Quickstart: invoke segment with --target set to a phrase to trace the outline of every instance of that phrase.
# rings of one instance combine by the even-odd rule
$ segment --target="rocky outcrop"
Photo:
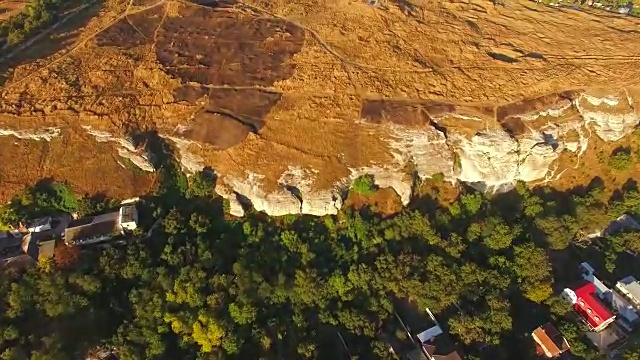
[[[484,191],[502,191],[512,188],[517,181],[544,182],[558,178],[562,173],[556,173],[558,157],[565,151],[575,153],[579,158],[586,151],[592,132],[605,141],[616,141],[632,132],[638,124],[639,117],[634,108],[634,99],[625,94],[603,96],[583,92],[567,91],[494,107],[486,106],[467,106],[440,102],[376,101],[363,104],[363,120],[358,123],[362,130],[378,134],[388,145],[393,161],[383,164],[349,167],[351,173],[348,177],[336,179],[330,188],[316,188],[319,171],[301,164],[291,164],[275,183],[270,183],[257,167],[243,176],[219,174],[219,184],[216,191],[229,201],[231,215],[244,216],[244,208],[251,206],[272,216],[291,214],[327,215],[336,214],[342,205],[343,197],[353,180],[359,176],[367,174],[374,177],[377,186],[394,188],[404,204],[408,204],[412,196],[412,185],[415,175],[425,179],[441,172],[449,181],[462,181]],[[193,151],[202,146],[196,142],[168,135],[160,135],[175,144],[178,158],[186,172],[195,173],[204,167],[206,161]],[[118,152],[146,171],[153,171],[147,157],[138,153],[130,141],[85,127],[98,141],[113,141],[120,145]],[[57,129],[47,129],[40,131],[0,132],[0,135],[12,135],[24,138],[47,139],[57,135]]]
[[[188,173],[195,173],[201,171],[205,166],[205,161],[199,156],[190,151],[190,146],[200,146],[197,142],[184,139],[172,136],[166,135],[159,135],[162,137],[172,142],[176,146],[178,159],[184,171]]]
[[[271,216],[280,216],[290,214],[300,214],[302,206],[300,199],[283,187],[270,192],[264,192],[262,182],[263,176],[255,173],[249,172],[246,179],[242,179],[232,176],[226,176],[221,179],[225,184],[232,188],[234,192],[242,197],[244,201],[249,202],[245,206],[252,206],[255,210],[264,212]]]
[[[454,165],[454,153],[447,143],[447,138],[443,132],[431,126],[426,126],[418,129],[405,127],[400,125],[390,124],[391,135],[387,140],[397,161],[400,166],[407,163],[413,164],[416,172],[422,178],[426,178],[438,173],[442,173],[447,180],[454,180],[458,175]],[[405,184],[402,189],[394,188],[401,196],[403,202],[408,201],[407,196],[410,196],[410,191],[404,190]],[[382,175],[379,171],[376,180]]]
[[[60,129],[51,127],[41,129],[21,130],[0,129],[0,136],[13,136],[22,139],[34,140],[39,141],[43,140],[47,141],[51,141],[54,137],[58,137],[60,134]]]
[[[582,116],[584,120],[585,124],[592,124],[597,135],[605,141],[616,141],[628,134],[638,125],[638,115],[633,108],[633,102],[627,96],[617,95],[612,95],[601,97],[597,97],[584,92],[574,103],[575,106]]]
[[[464,106],[430,101],[422,103],[409,102],[393,103],[378,101],[365,103],[363,110],[364,121],[360,123],[364,131],[378,131],[387,143],[394,160],[390,163],[350,168],[351,174],[348,178],[337,179],[331,189],[317,189],[313,186],[318,171],[293,164],[281,176],[275,189],[268,190],[259,168],[248,173],[245,178],[221,175],[225,186],[217,191],[230,201],[232,214],[239,216],[243,214],[241,203],[273,216],[289,214],[309,214],[318,216],[337,213],[342,204],[342,198],[353,179],[365,174],[372,175],[378,187],[392,187],[406,205],[412,197],[412,177],[416,175],[424,179],[440,172],[451,181],[463,181],[483,191],[504,191],[512,188],[517,181],[549,181],[560,176],[556,171],[558,158],[563,151],[575,152],[579,157],[586,151],[591,131],[606,141],[616,141],[633,131],[640,120],[633,107],[633,100],[620,96],[597,96],[586,93],[567,91],[495,107]],[[166,136],[177,144],[180,160],[184,168],[191,172],[201,170],[204,161],[189,151],[192,142]]]
[[[336,187],[332,189],[313,189],[313,182],[318,171],[304,169],[297,166],[289,166],[288,170],[283,173],[278,182],[281,187],[295,196],[301,203],[300,213],[305,214],[320,216],[328,214],[336,214],[342,205],[341,184],[336,184]]]
[[[82,126],[87,133],[95,137],[96,141],[101,142],[114,142],[119,146],[117,150],[120,157],[128,160],[143,171],[152,172],[156,170],[150,161],[150,154],[142,152],[136,149],[132,140],[130,139],[119,138],[107,132],[95,130],[89,126]]]

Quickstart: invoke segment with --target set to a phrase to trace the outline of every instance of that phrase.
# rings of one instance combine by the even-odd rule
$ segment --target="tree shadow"
[[[613,191],[608,201],[609,205],[615,202],[622,201],[625,195],[630,192],[639,192],[638,186],[638,182],[634,179],[628,178],[624,184],[620,188]]]
[[[132,130],[129,135],[133,140],[135,146],[142,146],[150,155],[150,161],[158,173],[156,187],[148,199],[160,208],[156,210],[160,213],[165,213],[172,208],[181,206],[187,201],[188,181],[175,157],[175,150],[173,146],[158,134],[157,130],[145,131],[140,131]]]
[[[505,220],[509,222],[514,222],[519,215],[522,211],[523,203],[523,197],[514,189],[507,192],[496,194],[489,199],[489,203],[492,209],[497,210],[498,214]]]

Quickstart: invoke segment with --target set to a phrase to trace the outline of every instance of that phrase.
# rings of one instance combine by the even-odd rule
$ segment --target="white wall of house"
[[[131,231],[136,229],[137,225],[138,215],[135,206],[128,205],[130,206],[124,206],[120,208],[119,213],[119,223],[123,230],[127,230]],[[125,211],[129,212],[134,216],[123,216]]]

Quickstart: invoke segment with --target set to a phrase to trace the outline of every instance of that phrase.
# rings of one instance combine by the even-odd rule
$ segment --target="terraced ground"
[[[454,178],[457,148],[439,134],[458,134],[470,139],[481,131],[503,131],[515,139],[529,127],[539,128],[545,124],[528,125],[517,119],[524,112],[545,110],[534,104],[549,95],[557,101],[564,97],[574,101],[584,90],[603,98],[612,94],[637,94],[640,41],[640,19],[592,10],[557,9],[526,1],[513,1],[502,7],[483,0],[462,2],[386,1],[375,7],[362,2],[345,0],[245,1],[214,1],[206,6],[175,0],[107,0],[102,7],[96,6],[26,50],[9,65],[0,99],[0,128],[30,132],[48,125],[85,142],[67,145],[68,151],[79,153],[77,163],[90,164],[109,147],[115,167],[98,182],[90,176],[55,173],[87,191],[107,191],[122,178],[132,178],[129,167],[118,165],[117,142],[96,143],[86,130],[106,132],[120,138],[152,129],[174,145],[184,167],[192,171],[209,165],[220,174],[220,192],[252,192],[252,200],[282,193],[284,184],[293,182],[304,191],[332,189],[360,172],[394,173],[387,183],[406,182],[405,165],[422,167],[429,173],[448,165]],[[613,190],[630,174],[611,174],[596,158],[598,152],[611,152],[615,147],[629,145],[630,136],[611,144],[592,137],[581,159],[597,165],[586,169],[577,165],[576,153],[559,153],[556,186],[566,188],[585,183],[599,174]],[[409,139],[412,130],[411,140],[427,137],[431,147],[418,154],[399,154],[392,144]],[[28,161],[19,150],[6,151],[7,168],[20,168]],[[119,194],[134,194],[146,188],[134,181],[125,181]],[[36,179],[11,175],[13,184],[28,183]],[[42,175],[53,173],[38,169]]]

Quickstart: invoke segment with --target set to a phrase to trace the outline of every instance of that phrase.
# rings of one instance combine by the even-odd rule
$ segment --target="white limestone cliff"
[[[183,169],[187,172],[192,174],[201,171],[205,166],[205,161],[201,157],[197,155],[192,153],[189,149],[190,145],[198,146],[202,146],[196,142],[176,137],[167,135],[159,135],[162,137],[174,143],[177,149],[177,155],[180,163]]]
[[[233,176],[225,176],[223,179],[224,183],[231,187],[234,191],[247,199],[255,210],[264,212],[271,216],[280,216],[290,214],[301,214],[302,203],[295,195],[283,188],[267,193],[262,190],[262,182],[263,176],[252,172],[248,172],[247,177],[243,179]]]
[[[82,128],[95,138],[99,142],[113,142],[119,145],[117,150],[120,157],[128,160],[143,171],[154,172],[155,170],[149,159],[149,154],[138,152],[130,139],[119,138],[107,132],[99,131],[91,128],[91,126],[84,126],[83,124]]]
[[[52,127],[45,127],[47,128],[28,130],[20,130],[0,129],[0,136],[12,136],[16,137],[20,139],[25,139],[39,141],[43,140],[46,141],[50,141],[54,138],[60,136],[60,129]]]
[[[431,126],[425,126],[421,128],[410,128],[395,124],[389,124],[388,127],[391,132],[391,136],[387,140],[390,145],[393,154],[397,162],[396,166],[401,167],[410,161],[414,166],[416,171],[421,178],[426,178],[438,173],[442,173],[447,180],[454,180],[457,176],[456,170],[454,166],[454,152],[447,143],[447,139],[444,133]],[[399,190],[405,194],[407,190]]]
[[[586,94],[582,94],[574,103],[576,108],[582,116],[586,125],[593,123],[594,130],[599,137],[606,141],[615,141],[619,140],[634,130],[640,120],[638,115],[633,108],[631,100],[623,101],[617,97],[609,96],[600,98]]]
[[[343,196],[353,180],[362,175],[372,175],[377,186],[394,188],[404,204],[408,204],[412,196],[412,174],[407,173],[410,168],[423,179],[442,172],[449,181],[463,181],[485,191],[504,191],[514,186],[518,180],[532,183],[552,181],[562,176],[563,171],[558,171],[558,158],[563,151],[570,151],[579,156],[577,166],[588,145],[592,132],[605,141],[616,141],[633,132],[640,120],[632,99],[619,96],[599,97],[584,93],[571,100],[560,100],[546,108],[526,113],[508,115],[520,119],[524,125],[524,132],[513,137],[498,125],[487,126],[473,135],[458,133],[456,128],[443,131],[431,125],[411,127],[390,123],[380,125],[360,123],[364,126],[376,127],[389,146],[393,159],[392,163],[350,168],[351,174],[347,179],[339,179],[330,189],[318,189],[313,186],[318,172],[301,164],[291,164],[275,183],[267,185],[259,169],[252,169],[242,177],[219,173],[218,193],[230,201],[230,213],[239,217],[244,214],[243,205],[251,206],[272,216],[291,214],[307,214],[319,216],[337,213],[342,206]],[[178,159],[186,171],[193,173],[201,170],[206,162],[189,149],[197,143],[169,136],[162,136],[176,144]],[[484,120],[450,112],[449,116],[477,123]],[[93,131],[91,135],[110,141],[116,141],[113,137]],[[122,149],[136,150],[121,142]]]
[[[336,214],[342,206],[342,198],[341,194],[342,190],[338,184],[332,189],[327,190],[317,189],[313,189],[313,182],[318,171],[311,169],[304,169],[298,166],[291,166],[283,173],[278,182],[283,188],[288,188],[290,192],[296,192],[295,196],[301,201],[302,205],[300,210],[302,214],[321,216],[329,214]]]

